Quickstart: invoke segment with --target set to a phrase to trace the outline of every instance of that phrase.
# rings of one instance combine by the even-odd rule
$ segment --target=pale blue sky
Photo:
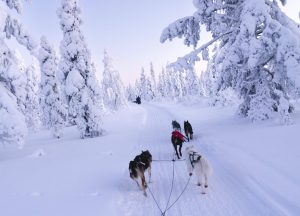
[[[161,69],[162,65],[165,65],[167,61],[175,61],[177,57],[191,50],[184,47],[182,41],[178,40],[172,43],[160,44],[159,40],[162,30],[171,22],[181,17],[189,15],[193,13],[194,9],[192,1],[189,3],[185,0],[94,0],[80,0],[83,21],[82,30],[85,36],[88,46],[91,51],[93,61],[97,64],[99,71],[102,72],[103,67],[102,63],[103,51],[105,48],[113,59],[114,66],[119,71],[124,82],[133,81],[139,75],[142,65],[148,71],[150,62],[152,60],[157,74]],[[61,0],[42,1],[40,0],[32,0],[31,4],[24,4],[24,8],[21,16],[24,24],[32,33],[37,40],[39,40],[40,35],[46,35],[49,41],[54,44],[58,48],[62,35],[59,25],[59,21],[56,14],[56,10],[60,5]]]
[[[176,60],[178,56],[188,53],[191,49],[184,46],[181,40],[177,39],[172,42],[166,42],[164,45],[159,42],[160,35],[164,27],[179,18],[193,14],[195,10],[191,0],[81,0],[80,4],[82,11],[82,16],[83,21],[82,30],[86,38],[86,41],[91,52],[93,61],[95,62],[100,73],[102,73],[103,66],[102,65],[103,51],[105,48],[113,59],[114,66],[120,73],[125,83],[133,82],[140,72],[142,65],[148,72],[150,60],[153,62],[156,73],[160,72],[162,65],[165,65],[167,61],[171,62]],[[58,48],[62,35],[56,13],[57,8],[60,7],[61,0],[31,0],[31,4],[24,4],[23,12],[20,17],[26,28],[30,30],[38,42],[41,35],[47,36],[48,40]],[[298,14],[300,7],[297,0],[288,0],[285,10],[294,19],[299,21]]]

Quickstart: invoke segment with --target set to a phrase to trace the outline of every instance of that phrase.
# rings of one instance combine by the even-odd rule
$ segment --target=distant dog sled
[[[137,104],[141,104],[141,100],[140,96],[137,96],[135,101],[132,101]]]

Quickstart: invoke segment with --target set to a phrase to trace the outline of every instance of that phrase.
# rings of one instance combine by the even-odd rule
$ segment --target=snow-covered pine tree
[[[12,52],[7,46],[1,37],[0,42],[0,114],[1,118],[0,123],[0,143],[4,144],[11,143],[16,143],[21,146],[24,144],[24,139],[27,132],[24,116],[18,105],[18,101],[15,95],[15,89],[14,82],[19,75],[17,63],[15,56]]]
[[[172,78],[173,74],[172,75],[173,69],[172,71],[168,65],[166,67],[164,79],[165,87],[165,94],[167,98],[172,99],[173,97],[173,82]]]
[[[151,84],[153,94],[153,98],[155,98],[157,95],[157,86],[156,77],[154,69],[153,64],[154,63],[150,62],[150,68]]]
[[[215,94],[229,87],[233,88],[243,100],[238,112],[243,116],[258,120],[269,118],[274,115],[271,113],[279,113],[280,102],[288,102],[290,106],[284,106],[288,111],[284,112],[287,116],[293,111],[293,107],[289,101],[290,97],[290,84],[292,83],[298,89],[300,85],[300,31],[298,25],[284,14],[279,6],[278,1],[270,0],[261,1],[257,0],[222,0],[218,1],[204,0],[194,0],[194,5],[197,9],[193,16],[186,17],[175,22],[168,26],[163,32],[161,38],[161,42],[177,37],[185,37],[184,43],[196,47],[200,37],[200,25],[205,25],[206,29],[211,33],[213,39],[206,44],[197,48],[191,53],[177,60],[176,64],[183,67],[188,67],[201,58],[197,55],[206,50],[208,46],[218,41],[218,45],[210,62],[207,72],[212,74],[208,76],[213,79],[209,86],[216,88],[210,92]],[[268,103],[265,103],[260,106],[254,106],[252,100],[258,100],[258,98],[268,98]],[[257,115],[253,115],[256,111]]]
[[[40,85],[41,99],[41,107],[43,119],[43,124],[47,127],[51,129],[53,136],[57,138],[61,138],[63,134],[63,128],[66,122],[67,112],[64,103],[63,105],[62,95],[60,87],[60,83],[57,78],[58,62],[54,48],[47,41],[46,37],[42,37],[40,47],[39,54],[38,58],[39,58],[41,73],[41,81]]]
[[[136,83],[137,88],[137,92],[138,92],[140,97],[142,98],[140,99],[146,100],[147,98],[146,80],[146,77],[144,68],[142,66],[141,70],[140,77],[138,81]]]
[[[1,1],[5,1],[6,5],[11,9],[15,9],[18,13],[21,13],[22,7],[22,5],[21,0],[3,0]]]
[[[193,96],[200,95],[200,86],[199,79],[197,75],[194,67],[190,67],[192,68],[185,70],[186,77],[186,81],[187,95]]]
[[[80,16],[80,9],[78,4],[78,0],[62,0],[61,7],[58,11],[58,16],[60,20],[60,25],[63,32],[63,39],[60,46],[61,55],[60,66],[60,70],[64,77],[65,89],[69,110],[69,114],[74,120],[80,132],[80,137],[82,138],[99,136],[103,133],[102,124],[101,110],[99,110],[95,104],[96,99],[95,90],[95,75],[92,70],[90,53],[85,42],[85,40],[80,28],[82,22]]]
[[[27,82],[26,71],[26,67],[25,62],[19,50],[17,50],[17,49],[13,51],[13,54],[15,58],[17,67],[18,74],[14,77],[13,85],[14,87],[14,95],[16,96],[17,100],[18,106],[23,115],[27,114],[26,113],[26,88]]]
[[[95,80],[94,85],[95,104],[95,105],[101,112],[101,113],[105,115],[108,111],[104,104],[104,95],[103,97],[104,92],[101,90],[103,89],[100,83],[101,83],[97,77],[96,77],[98,72],[97,71],[95,63],[92,63],[92,70],[95,77],[94,80]]]
[[[174,67],[168,66],[170,67],[167,67],[168,74],[170,75],[171,91],[171,98],[177,101],[182,99],[184,95],[184,87],[183,89],[184,82],[182,78],[182,72],[177,70],[176,71]]]
[[[135,83],[134,88],[136,94],[136,98],[138,96],[141,96],[141,88],[140,79],[138,79],[140,78],[136,79]]]
[[[137,94],[135,90],[130,83],[126,88],[126,96],[127,100],[132,102],[136,100],[136,96]]]
[[[6,44],[6,39],[9,39],[13,36],[19,44],[24,46],[30,51],[34,49],[37,46],[32,38],[24,28],[20,22],[8,14],[4,8],[0,7],[0,31],[4,33],[5,37],[0,37],[0,114],[1,118],[0,123],[0,143],[18,143],[21,147],[24,143],[24,138],[27,132],[24,116],[18,104],[18,99],[15,95],[22,95],[19,91],[18,85],[20,80],[18,80],[21,76],[18,65],[18,61],[15,55]],[[11,9],[15,9],[19,14],[21,10],[21,1],[15,0],[16,1],[11,0],[4,3],[2,3]],[[20,92],[24,92],[23,88]]]
[[[27,80],[25,89],[26,93],[25,104],[25,113],[26,123],[29,129],[36,131],[38,130],[41,124],[40,106],[39,101],[39,83],[37,75],[38,68],[33,58],[32,60],[32,64],[28,67],[26,69],[26,74]]]
[[[150,101],[154,99],[154,97],[155,97],[153,88],[152,84],[151,79],[150,77],[146,77],[144,92],[144,98],[146,101]]]
[[[165,84],[166,86],[165,81],[165,71],[163,67],[162,66],[162,70],[161,72],[158,76],[157,90],[157,94],[158,96],[156,97],[162,98],[166,98],[166,94],[165,87],[166,89]]]
[[[179,83],[180,81],[182,92],[182,97],[185,97],[188,93],[187,91],[188,89],[186,77],[187,73],[186,75],[186,71],[183,71],[183,72],[179,70],[178,73]]]
[[[104,60],[103,58],[104,67],[102,84],[103,94],[104,104],[112,110],[118,110],[126,105],[125,87],[124,86],[118,71],[114,69],[112,64],[112,60],[105,50],[104,53]]]

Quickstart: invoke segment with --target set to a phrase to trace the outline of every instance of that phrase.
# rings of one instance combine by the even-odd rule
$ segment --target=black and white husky
[[[193,130],[191,125],[189,121],[187,120],[188,121],[184,121],[184,129],[186,136],[188,140],[189,141],[193,139]]]
[[[185,148],[185,158],[188,172],[190,177],[195,169],[195,173],[197,176],[198,180],[197,184],[198,186],[202,186],[202,193],[205,193],[204,189],[205,187],[206,189],[208,186],[208,177],[212,172],[212,170],[207,160],[203,155],[196,151],[194,146],[192,145]],[[203,187],[203,178],[204,180],[204,188]]]
[[[173,119],[172,124],[173,131],[176,130],[180,132],[181,132],[181,127],[179,123],[175,120],[174,121]]]
[[[129,166],[129,170],[130,178],[132,178],[143,191],[145,196],[147,196],[146,190],[147,186],[147,185],[144,174],[147,169],[149,176],[149,183],[151,180],[151,170],[152,156],[148,150],[144,151],[143,150],[141,154],[136,156],[133,161],[130,161]],[[141,184],[140,186],[139,182],[140,180]]]

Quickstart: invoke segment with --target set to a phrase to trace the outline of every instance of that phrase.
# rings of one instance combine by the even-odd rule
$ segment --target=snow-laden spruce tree
[[[170,94],[171,98],[176,101],[181,100],[185,95],[185,90],[184,86],[185,84],[183,78],[183,74],[181,71],[175,70],[176,69],[170,66],[168,68],[167,66],[167,71],[170,76],[171,89]]]
[[[166,90],[165,75],[165,71],[164,67],[162,67],[162,71],[161,72],[158,76],[157,91],[157,97],[161,99],[164,98],[168,97],[166,95]]]
[[[132,102],[136,100],[137,93],[136,92],[134,87],[130,84],[126,87],[126,96],[127,100]]]
[[[154,99],[157,95],[157,86],[156,77],[154,69],[153,64],[154,63],[150,62],[150,68],[151,84],[151,88],[153,93],[153,97]]]
[[[38,72],[38,68],[33,58],[32,63],[32,64],[27,67],[26,70],[26,78],[27,78],[25,90],[26,94],[25,103],[25,113],[26,123],[28,128],[34,131],[38,130],[41,124],[40,106],[39,101],[40,97],[39,96],[39,82],[37,74]]]
[[[136,79],[134,87],[135,93],[136,93],[136,97],[139,96],[141,96],[141,88],[140,79]]]
[[[154,94],[153,85],[152,87],[151,77],[146,76],[144,68],[142,66],[140,76],[138,80],[137,79],[135,84],[137,95],[141,97],[142,100],[148,101],[153,100],[155,96]]]
[[[167,98],[172,99],[173,97],[173,83],[174,85],[172,77],[174,75],[175,76],[176,74],[175,73],[173,74],[173,69],[172,71],[168,65],[167,66],[165,72],[164,80],[165,88],[164,86],[165,90],[165,94]]]
[[[101,80],[100,82],[98,78],[96,78],[96,74],[98,73],[96,67],[95,63],[92,63],[92,69],[93,73],[91,73],[95,75],[94,81],[95,79],[95,82],[93,82],[94,88],[93,86],[95,99],[95,105],[100,111],[103,115],[104,115],[109,112],[107,107],[105,107],[104,102],[104,95],[103,97],[104,92],[102,91]]]
[[[63,128],[65,124],[67,116],[67,113],[63,102],[61,90],[57,75],[58,65],[58,60],[54,49],[47,41],[46,37],[42,37],[41,40],[39,54],[38,56],[40,64],[41,74],[40,93],[41,91],[41,105],[43,124],[51,130],[54,137],[58,138],[62,137],[63,132]]]
[[[103,133],[102,124],[101,110],[97,108],[95,103],[96,99],[95,91],[96,81],[94,71],[92,70],[90,53],[88,49],[83,35],[80,29],[82,22],[80,16],[80,9],[78,4],[78,0],[62,0],[61,7],[58,11],[58,16],[60,20],[60,25],[63,32],[63,38],[60,45],[61,58],[60,60],[59,69],[63,77],[65,85],[65,90],[69,111],[69,115],[74,121],[80,131],[80,137],[82,138],[99,136]]]
[[[13,51],[13,55],[14,55],[17,67],[18,74],[14,77],[13,86],[14,84],[14,93],[17,99],[18,106],[23,115],[26,115],[26,89],[27,81],[26,68],[25,61],[19,50],[18,51],[17,49]]]
[[[293,110],[293,105],[289,102],[291,97],[290,90],[291,83],[298,89],[300,84],[300,33],[298,25],[284,14],[280,9],[278,0],[221,0],[217,1],[207,0],[194,0],[194,5],[198,10],[191,16],[180,19],[168,26],[163,32],[161,36],[161,42],[178,37],[184,37],[184,42],[187,46],[192,45],[195,49],[193,52],[177,60],[176,64],[182,67],[188,67],[201,58],[197,55],[202,52],[202,58],[207,59],[207,47],[217,41],[218,45],[211,59],[206,73],[211,73],[207,77],[213,79],[209,82],[209,87],[214,87],[215,89],[211,91],[215,94],[229,87],[233,88],[242,99],[242,102],[239,108],[240,115],[254,120],[261,120],[271,118],[275,113],[279,113],[282,119],[289,119],[289,115]],[[200,39],[200,25],[204,25],[211,34],[213,39],[208,43],[196,48]],[[261,106],[256,106],[258,102]],[[286,2],[281,0],[283,4]]]
[[[19,86],[22,74],[19,67],[17,58],[14,52],[7,46],[6,41],[12,37],[14,37],[19,44],[25,47],[30,51],[34,49],[36,45],[29,33],[25,30],[23,26],[18,20],[14,18],[1,6],[0,9],[0,30],[1,34],[0,39],[0,117],[0,143],[16,143],[20,145],[24,144],[24,139],[27,132],[24,116],[18,104],[18,95],[23,95],[25,88],[20,89]],[[19,14],[21,10],[21,1],[12,0],[2,3],[11,9],[15,9]]]
[[[201,95],[200,85],[198,75],[197,77],[196,71],[194,67],[190,67],[192,68],[185,70],[186,78],[186,87],[187,95],[192,96]]]
[[[27,132],[24,115],[18,105],[18,101],[15,95],[15,89],[14,82],[19,75],[18,72],[17,60],[12,52],[6,45],[2,39],[0,39],[0,117],[1,115],[0,124],[0,144],[12,143],[16,143],[21,146],[24,144],[24,139]]]
[[[142,98],[140,99],[146,100],[147,91],[146,86],[146,77],[144,68],[142,66],[140,76],[138,80],[136,82],[136,87],[138,95]]]
[[[154,99],[154,96],[155,98],[153,83],[152,85],[151,79],[150,77],[146,77],[145,85],[144,90],[144,92],[143,96],[146,101],[150,101]]]
[[[125,106],[126,106],[127,102],[126,103],[125,89],[119,73],[118,71],[114,69],[112,62],[112,60],[105,50],[104,53],[104,57],[103,61],[104,65],[103,76],[102,84],[103,94],[104,105],[108,107],[109,109],[114,110],[118,110]]]

